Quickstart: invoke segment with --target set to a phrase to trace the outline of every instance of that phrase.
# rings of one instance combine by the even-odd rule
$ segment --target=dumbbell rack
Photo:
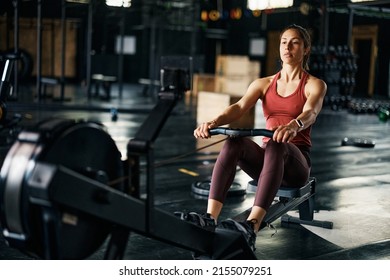
[[[310,63],[310,73],[315,76],[322,79],[327,83],[328,87],[327,95],[325,99],[325,105],[329,106],[334,110],[345,108],[348,103],[349,98],[353,95],[356,83],[355,78],[357,70],[356,55],[355,56],[349,46],[343,45],[331,46],[327,47],[321,46],[313,46],[312,49]]]

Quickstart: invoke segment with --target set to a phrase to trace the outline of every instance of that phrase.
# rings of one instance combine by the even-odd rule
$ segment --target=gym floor
[[[353,114],[344,109],[336,111],[325,105],[312,132],[313,143],[312,156],[313,167],[312,174],[317,180],[317,187],[315,219],[334,222],[333,230],[302,225],[282,227],[280,218],[273,223],[277,230],[276,235],[272,229],[265,229],[259,232],[256,244],[256,255],[258,259],[271,260],[309,260],[314,259],[341,260],[390,260],[390,144],[389,140],[390,130],[389,122],[380,122],[376,114]],[[198,149],[223,138],[215,137],[208,140],[197,141],[192,135],[196,120],[196,98],[186,98],[178,103],[167,121],[155,143],[156,168],[155,173],[156,185],[155,204],[163,209],[172,213],[176,211],[190,211],[205,212],[207,199],[192,194],[191,187],[193,183],[209,179],[221,142],[203,149]],[[38,101],[34,100],[34,89],[21,86],[17,101],[8,101],[9,116],[15,113],[22,114],[21,128],[27,128],[44,119],[51,117],[98,120],[104,124],[124,157],[128,140],[132,138],[151,110],[156,102],[155,98],[145,95],[141,86],[135,85],[124,85],[122,97],[118,97],[118,89],[115,84],[112,89],[112,99],[103,101],[97,97],[88,100],[83,89],[69,85],[65,89],[65,96],[69,101],[58,102],[51,98]],[[192,259],[192,252],[131,232],[124,259],[148,260],[159,260]],[[253,200],[253,193],[248,193],[244,196],[228,198],[220,219],[231,217],[250,207]],[[0,233],[0,259],[30,259],[30,257],[6,245]],[[341,142],[345,137],[369,139],[375,141],[375,147],[342,146]],[[245,187],[249,178],[238,169],[235,181]],[[102,259],[106,248],[105,242],[98,251],[88,258],[92,259]],[[112,107],[118,111],[118,120],[112,118]],[[259,117],[255,127],[261,127],[265,124]],[[58,88],[53,88],[53,95],[58,97]],[[9,145],[3,145],[2,150],[4,154]],[[137,213],[122,213],[126,215],[137,215]],[[290,215],[296,215],[296,211],[291,211]],[[256,114],[262,114],[257,109]]]

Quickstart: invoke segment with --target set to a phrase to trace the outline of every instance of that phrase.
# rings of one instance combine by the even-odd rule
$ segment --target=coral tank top
[[[262,101],[263,113],[266,120],[266,128],[269,129],[280,125],[284,125],[290,122],[291,120],[297,118],[302,113],[303,107],[307,99],[304,92],[304,88],[308,77],[308,73],[304,71],[297,89],[292,94],[285,97],[279,95],[277,91],[277,81],[281,75],[279,71],[275,76],[266,92]],[[298,146],[311,147],[311,126],[310,126],[299,132],[295,138],[291,142]],[[264,137],[262,142],[267,142],[269,138]]]

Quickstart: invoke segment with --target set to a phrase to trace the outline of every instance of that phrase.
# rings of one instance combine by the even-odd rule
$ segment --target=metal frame
[[[324,221],[314,220],[314,212],[316,179],[312,176],[305,185],[299,188],[295,188],[282,186],[279,189],[276,196],[278,199],[270,207],[263,221],[263,227],[270,224],[281,217],[282,223],[304,224],[331,229],[333,228],[333,223],[329,221]],[[245,219],[249,214],[251,209],[249,209],[233,218],[239,220]],[[299,218],[286,214],[289,211],[297,208],[298,206]],[[254,192],[257,186],[257,182],[251,181],[248,184],[248,189],[253,192]]]

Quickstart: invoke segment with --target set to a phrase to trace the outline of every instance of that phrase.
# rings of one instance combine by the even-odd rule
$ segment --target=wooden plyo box
[[[248,57],[247,56],[231,55],[219,55],[216,60],[215,70],[215,74],[219,76],[245,76],[249,74],[250,65],[250,61]]]
[[[200,124],[204,122],[211,121],[226,109],[230,105],[238,101],[241,97],[223,93],[202,91],[198,93],[197,104],[197,124]],[[228,126],[231,128],[254,128],[255,110],[256,109],[252,108],[237,121],[233,122]]]
[[[193,84],[192,91],[194,96],[195,96],[201,91],[215,91],[215,75],[213,74],[199,74],[197,73],[193,75]]]
[[[216,60],[215,69],[215,74],[218,76],[234,76],[238,77],[245,76],[253,77],[255,78],[260,77],[261,71],[261,65],[260,61],[256,60],[249,60],[249,56],[229,55],[219,55]]]
[[[217,76],[215,79],[215,87],[214,91],[217,92],[225,93],[229,94],[233,96],[239,97],[243,96],[246,92],[248,88],[248,87],[253,80],[248,76],[241,76],[243,77],[235,76]]]

